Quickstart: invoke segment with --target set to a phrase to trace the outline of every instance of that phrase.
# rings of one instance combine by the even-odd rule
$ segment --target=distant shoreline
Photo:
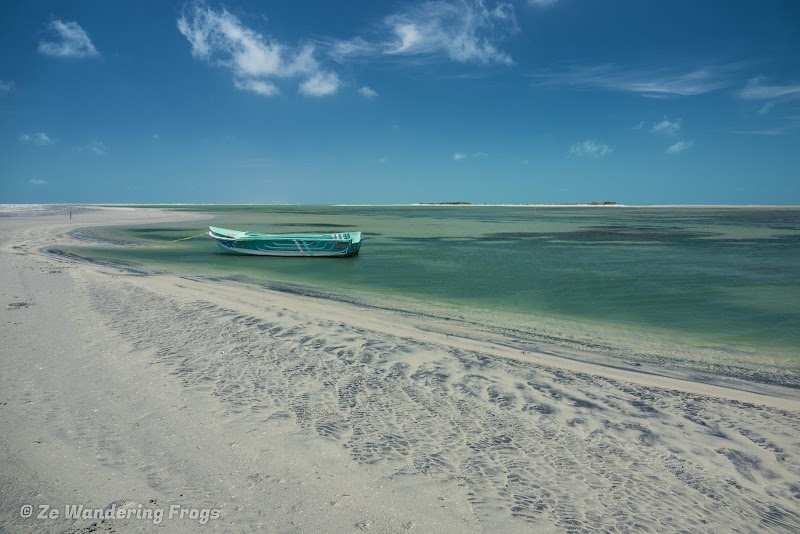
[[[200,206],[204,207],[221,206],[301,206],[308,205],[339,207],[497,207],[524,208],[658,208],[693,209],[800,209],[800,204],[641,204],[601,203],[508,203],[420,202],[414,203],[381,204],[377,203],[349,204],[340,203],[334,204],[253,203],[6,203],[0,204],[0,216],[9,216],[23,211],[30,215],[31,207],[39,215],[60,213],[82,208],[151,208],[155,209],[186,206]]]
[[[590,208],[702,208],[706,209],[721,208],[770,208],[799,209],[800,205],[779,205],[757,204],[748,205],[742,204],[649,204],[636,205],[616,203],[611,204],[593,203],[556,204],[540,203],[508,204],[495,204],[427,203],[406,204],[410,206],[473,207],[536,207],[559,208],[581,208],[585,207]]]
[[[501,207],[505,206],[512,207],[624,207],[625,205],[615,202],[595,202],[573,203],[561,203],[557,204],[539,203],[502,204],[475,203],[467,202],[421,202],[410,205],[419,206],[484,206]]]

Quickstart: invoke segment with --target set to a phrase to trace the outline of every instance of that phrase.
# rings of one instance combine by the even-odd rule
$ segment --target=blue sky
[[[615,201],[631,204],[800,204],[800,1],[539,0],[347,1],[115,2],[85,1],[4,2],[0,8],[0,202],[131,202],[390,203],[458,200],[497,203]]]

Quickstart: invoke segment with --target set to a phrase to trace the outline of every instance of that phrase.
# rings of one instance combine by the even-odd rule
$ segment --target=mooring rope
[[[204,232],[196,235],[195,235],[188,237],[183,238],[170,241],[168,241],[168,243],[172,243],[180,241],[187,240],[202,236],[207,235],[207,231]]]

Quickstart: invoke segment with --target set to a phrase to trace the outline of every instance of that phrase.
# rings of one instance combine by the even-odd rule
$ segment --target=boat
[[[255,255],[280,256],[345,257],[358,255],[362,242],[362,232],[351,232],[316,234],[271,234],[248,231],[231,230],[210,226],[208,235],[214,239],[223,251],[233,253]]]

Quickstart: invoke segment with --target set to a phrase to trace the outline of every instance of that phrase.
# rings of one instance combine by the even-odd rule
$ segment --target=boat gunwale
[[[344,232],[317,234],[270,234],[254,232],[249,232],[251,235],[232,236],[216,232],[212,229],[234,232],[245,234],[246,233],[233,230],[214,227],[209,227],[208,235],[214,239],[228,241],[269,241],[296,240],[319,241],[346,242],[356,243],[361,241],[362,237],[362,232]]]

